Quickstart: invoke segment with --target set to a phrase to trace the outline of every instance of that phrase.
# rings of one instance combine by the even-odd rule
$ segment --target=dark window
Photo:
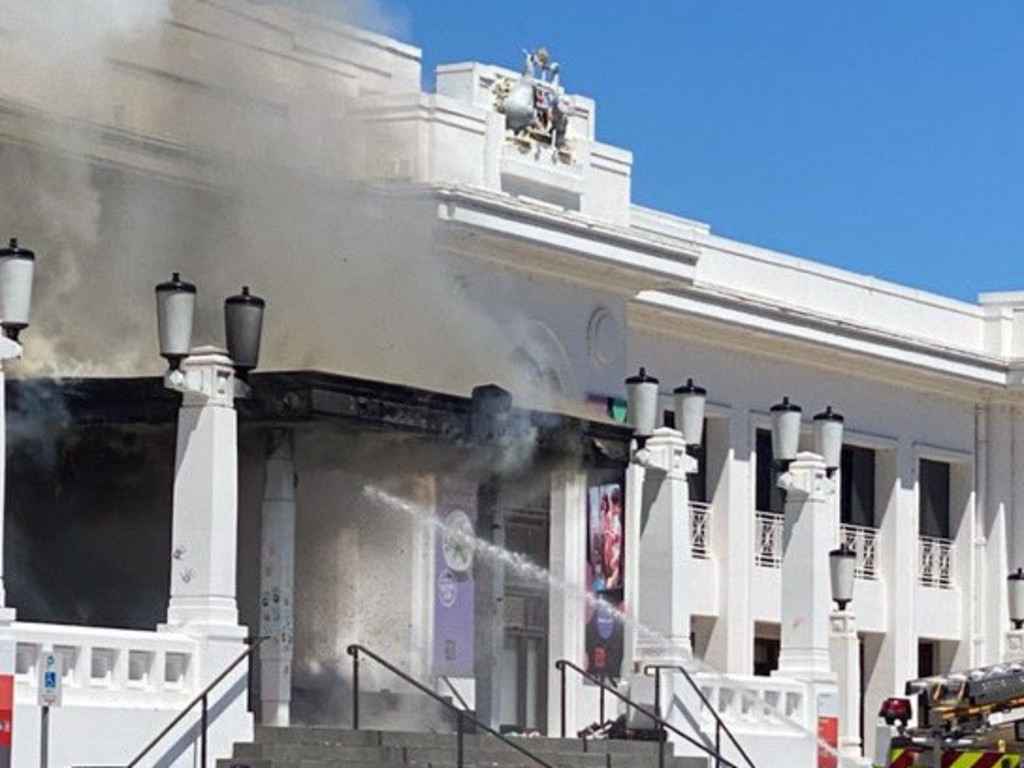
[[[937,643],[934,641],[923,640],[918,642],[918,677],[922,678],[932,676],[937,674]]]
[[[783,492],[777,487],[777,481],[779,474],[778,469],[774,466],[772,448],[772,438],[770,430],[758,429],[756,433],[756,510],[761,511],[768,511],[782,514],[784,510],[784,499]]]
[[[778,668],[778,661],[780,649],[780,640],[771,638],[764,638],[754,637],[754,674],[758,676],[769,676],[772,672]]]
[[[842,523],[867,527],[875,527],[875,452],[870,449],[853,446],[843,446],[841,456],[841,470],[840,507]]]
[[[919,531],[920,535],[947,539],[951,539],[950,512],[950,464],[921,458],[919,470]]]

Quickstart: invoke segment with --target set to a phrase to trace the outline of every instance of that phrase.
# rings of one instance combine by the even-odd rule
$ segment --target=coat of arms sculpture
[[[510,139],[525,152],[533,148],[538,158],[543,148],[550,148],[552,162],[573,163],[571,149],[567,138],[568,114],[571,106],[559,81],[559,65],[552,61],[546,48],[540,48],[532,53],[524,49],[525,63],[523,73],[517,80],[502,76],[495,84],[495,109],[505,115],[506,127],[510,132]]]

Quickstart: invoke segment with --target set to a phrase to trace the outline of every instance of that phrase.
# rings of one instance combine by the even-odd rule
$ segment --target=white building
[[[1024,343],[1024,293],[983,294],[976,305],[958,302],[716,236],[712,226],[633,205],[630,194],[631,152],[600,143],[594,101],[565,95],[565,145],[554,149],[544,127],[511,133],[519,73],[508,51],[493,52],[506,66],[472,63],[441,66],[434,93],[421,93],[418,49],[327,20],[245,0],[186,0],[125,36],[85,38],[63,81],[46,76],[54,63],[31,27],[4,29],[15,43],[0,78],[0,164],[7,188],[0,204],[0,233],[16,234],[39,254],[36,302],[13,397],[6,525],[18,548],[7,564],[8,605],[18,611],[15,756],[35,750],[35,664],[49,645],[68,663],[65,709],[54,716],[54,757],[68,761],[126,760],[224,664],[205,655],[210,634],[183,621],[152,634],[167,619],[168,575],[179,542],[171,537],[175,397],[159,385],[151,290],[175,268],[201,286],[197,339],[219,338],[203,290],[234,292],[246,280],[269,301],[265,343],[255,404],[239,406],[237,613],[218,660],[242,650],[241,636],[260,630],[261,599],[291,584],[260,585],[261,519],[294,470],[294,616],[293,720],[342,721],[348,643],[359,642],[437,685],[445,663],[436,583],[460,569],[438,553],[435,533],[363,490],[377,486],[434,514],[475,505],[477,532],[541,561],[571,592],[546,589],[507,570],[477,572],[474,674],[448,674],[477,710],[499,724],[556,732],[559,718],[557,658],[584,662],[586,609],[570,590],[585,588],[589,487],[626,481],[625,594],[627,605],[638,597],[640,492],[625,479],[628,432],[610,423],[625,394],[623,379],[642,366],[661,379],[667,410],[672,388],[691,377],[709,391],[705,447],[690,489],[689,625],[695,656],[725,674],[721,687],[773,670],[780,650],[782,509],[771,466],[768,408],[787,395],[810,416],[830,404],[847,419],[838,504],[842,527],[833,533],[858,551],[855,609],[863,654],[863,723],[869,744],[878,703],[920,674],[996,662],[1007,655],[1006,574],[1024,563],[1024,530],[1013,512],[1024,502],[1024,477],[1015,460],[1024,442],[1020,365]],[[515,417],[514,448],[485,454],[462,440],[473,386],[496,382],[534,415]],[[131,710],[134,724],[113,753],[61,735],[60,725],[93,729],[96,707]],[[54,527],[72,533],[59,569],[36,546]],[[585,694],[573,706],[577,728],[595,718]],[[560,87],[534,62],[542,96]],[[265,715],[283,702],[263,680]],[[30,380],[55,374],[85,378],[43,386]],[[574,86],[572,62],[565,62],[560,84]],[[132,627],[121,632],[63,624]],[[539,412],[573,417],[547,423]],[[797,690],[781,679],[773,693]]]

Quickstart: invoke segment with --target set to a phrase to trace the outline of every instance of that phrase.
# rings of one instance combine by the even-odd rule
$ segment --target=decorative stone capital
[[[787,501],[824,501],[835,493],[836,487],[835,481],[829,476],[822,457],[812,452],[801,452],[778,479],[778,486],[787,493]]]
[[[852,612],[844,610],[835,610],[830,615],[830,635],[837,637],[857,637],[856,622],[855,623],[856,616]]]
[[[1007,632],[1005,637],[1006,641],[1005,661],[1024,661],[1024,629],[1018,630],[1014,629]]]
[[[165,386],[183,394],[183,406],[199,407],[209,405],[231,408],[234,404],[234,397],[238,395],[233,363],[224,350],[211,346],[197,347],[182,363],[179,370],[168,371],[164,378]]]
[[[688,474],[696,472],[698,468],[696,460],[687,454],[685,441],[681,432],[667,427],[655,429],[654,433],[646,442],[644,447],[634,452],[632,461],[650,471],[659,472],[671,477],[684,478]]]

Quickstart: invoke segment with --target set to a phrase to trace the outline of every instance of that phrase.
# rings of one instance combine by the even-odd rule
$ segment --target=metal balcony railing
[[[709,521],[711,510],[711,505],[705,502],[689,501],[690,516],[691,548],[692,557],[699,559],[711,559],[711,543]]]
[[[849,524],[842,524],[840,530],[841,542],[856,553],[854,572],[855,578],[870,580],[877,580],[879,576],[878,571],[877,546],[878,530],[874,528]]]
[[[919,536],[919,557],[918,580],[923,586],[944,589],[952,589],[954,580],[953,563],[954,545],[951,540],[933,537]]]
[[[755,565],[762,567],[777,569],[781,567],[783,552],[783,537],[784,515],[770,512],[758,511],[755,514]]]

